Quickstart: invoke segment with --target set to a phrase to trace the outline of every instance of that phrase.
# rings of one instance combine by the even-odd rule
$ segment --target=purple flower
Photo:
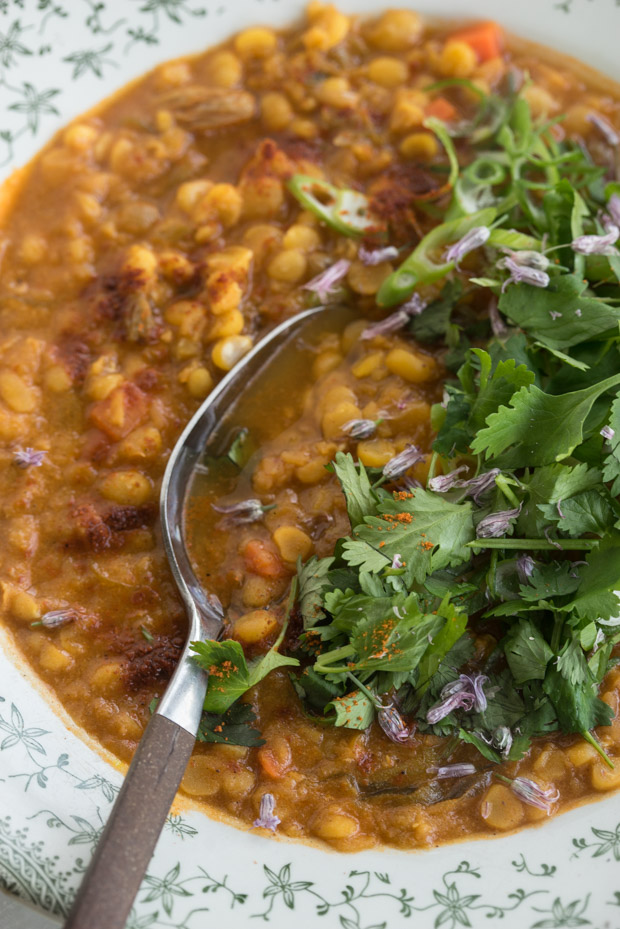
[[[615,435],[615,430],[606,424],[600,431],[601,436],[608,441],[612,441]]]
[[[368,327],[362,333],[360,338],[364,340],[374,338],[375,336],[386,335],[404,328],[407,324],[412,316],[419,315],[427,305],[416,293],[405,303],[397,310],[385,319]]]
[[[485,244],[488,240],[491,234],[489,228],[485,226],[477,226],[468,231],[461,239],[449,247],[445,253],[445,261],[455,263],[456,268],[459,268],[459,262],[469,253]]]
[[[546,271],[541,270],[520,264],[511,257],[507,257],[501,260],[501,266],[505,268],[510,272],[510,276],[504,283],[502,287],[502,293],[510,283],[526,283],[536,287],[545,288],[549,285],[550,278]]]
[[[566,517],[565,516],[561,508],[561,499],[559,499],[556,504],[557,511],[560,518],[560,519],[564,519]]]
[[[79,619],[79,612],[74,609],[68,608],[49,611],[43,614],[40,621],[35,625],[41,625],[47,629],[57,628],[66,625]]]
[[[510,752],[513,742],[513,737],[510,729],[506,726],[499,726],[493,734],[492,745],[501,753],[503,757],[507,757]]]
[[[394,706],[390,705],[379,709],[377,715],[378,721],[381,728],[387,737],[392,741],[398,744],[406,743],[412,739],[413,733],[413,727],[410,729],[406,724],[402,716]]]
[[[328,298],[334,293],[336,286],[347,274],[351,264],[347,259],[341,259],[325,271],[306,284],[302,285],[302,289],[308,290],[315,293],[321,304],[328,302]]]
[[[500,511],[491,514],[484,518],[478,523],[476,531],[477,538],[498,538],[505,534],[509,528],[512,520],[518,516],[521,512],[522,504],[518,507],[510,510]]]
[[[558,800],[560,795],[557,788],[553,788],[543,789],[535,782],[527,778],[521,777],[517,777],[511,781],[510,785],[513,792],[528,804],[544,811],[549,814],[552,805]]]
[[[261,519],[266,509],[258,499],[248,499],[237,503],[221,506],[212,503],[212,508],[217,512],[229,517],[229,522],[233,525],[241,525],[255,522]]]
[[[474,709],[478,712],[483,712],[487,706],[487,699],[482,686],[488,682],[488,676],[479,673],[471,675],[462,674],[454,681],[445,685],[440,694],[440,701],[427,712],[427,720],[431,725],[448,716],[455,709],[462,708],[467,712]]]
[[[620,144],[620,137],[612,125],[603,117],[596,113],[592,113],[587,116],[587,120],[593,125],[594,125],[609,146],[615,147]]]
[[[620,236],[620,228],[613,223],[608,225],[608,232],[604,235],[586,235],[580,236],[574,239],[571,244],[572,250],[581,255],[612,255],[617,254],[617,250],[614,246]]]
[[[437,779],[441,779],[468,776],[476,773],[477,770],[473,764],[465,763],[458,763],[434,768],[428,768],[426,772],[434,774]]]
[[[393,557],[391,568],[394,570],[403,569],[403,564],[402,559],[400,554],[396,553]]]
[[[501,339],[505,338],[510,333],[510,328],[506,326],[502,317],[499,312],[496,300],[492,300],[489,307],[489,318],[493,334],[496,338]]]
[[[528,579],[532,576],[533,571],[536,564],[535,560],[530,555],[520,555],[516,562],[517,572],[519,576],[521,583],[526,583]]]
[[[399,477],[417,462],[424,459],[425,455],[414,444],[409,444],[403,451],[389,460],[383,468],[383,476],[391,481]]]
[[[458,479],[458,475],[467,469],[467,465],[463,465],[444,475],[440,475],[433,478],[428,482],[428,488],[434,492],[443,493],[455,487],[462,487],[464,482]]]
[[[610,198],[607,204],[607,210],[614,224],[618,227],[620,227],[620,195],[614,193]]]
[[[377,422],[370,419],[351,419],[342,426],[342,433],[355,439],[364,439],[372,436],[376,432],[377,426]]]
[[[465,465],[445,475],[432,479],[429,483],[429,488],[436,492],[442,492],[454,488],[465,489],[468,496],[472,497],[476,503],[479,503],[479,499],[486,491],[495,486],[495,480],[501,469],[495,468],[481,474],[476,477],[466,480],[456,479],[453,477],[463,470]]]
[[[562,313],[557,311],[549,311],[549,314],[552,320],[553,321],[554,321],[559,318],[562,318]]]
[[[14,463],[21,468],[25,469],[29,467],[40,467],[43,463],[44,459],[48,452],[44,450],[36,450],[28,446],[26,449],[18,449],[14,454]]]
[[[358,251],[358,258],[365,266],[374,266],[386,261],[393,259],[398,258],[399,254],[399,250],[393,246],[389,246],[373,250],[367,249],[365,246],[361,245]]]
[[[275,832],[277,827],[281,821],[278,816],[274,814],[275,804],[274,796],[270,793],[266,793],[261,797],[259,812],[259,817],[253,822],[253,827],[258,828],[264,828]]]
[[[518,266],[532,269],[540,271],[546,271],[549,266],[550,261],[543,253],[532,250],[518,250],[520,251],[507,250],[506,255]],[[501,259],[497,262],[499,267],[508,267],[507,263],[507,259]]]
[[[427,711],[426,718],[428,723],[433,725],[450,714],[453,710],[461,708],[467,712],[472,709],[474,702],[473,694],[463,691],[458,691],[443,698],[443,690],[442,693],[442,699]]]

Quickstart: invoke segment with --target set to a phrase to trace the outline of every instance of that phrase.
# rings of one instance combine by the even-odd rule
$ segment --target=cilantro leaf
[[[566,642],[558,657],[556,665],[557,669],[572,687],[583,684],[592,682],[592,676],[587,664],[582,647],[578,639],[574,637]]]
[[[471,502],[455,504],[445,500],[438,494],[419,488],[404,500],[392,498],[384,501],[377,507],[380,517],[367,517],[364,524],[356,528],[357,541],[345,544],[343,556],[349,563],[363,563],[365,570],[376,570],[376,557],[379,553],[390,561],[398,554],[405,565],[405,578],[408,583],[414,580],[421,582],[427,575],[440,568],[463,563],[471,560],[471,552],[466,546],[474,537]],[[358,560],[360,546],[369,546],[368,560]]]
[[[342,688],[331,681],[326,680],[325,676],[316,673],[312,667],[307,667],[298,677],[291,676],[294,687],[301,699],[314,709],[322,711],[327,703],[342,694]]]
[[[367,696],[357,690],[340,697],[335,697],[325,708],[326,713],[330,710],[334,710],[333,724],[338,727],[343,727],[356,730],[364,730],[370,725],[374,718],[375,712],[374,706]]]
[[[379,496],[372,489],[366,470],[361,462],[357,466],[351,454],[338,452],[335,457],[333,467],[340,483],[346,500],[348,513],[352,529],[363,522],[364,516],[369,515],[375,512]]]
[[[611,404],[611,413],[608,426],[613,430],[613,436],[610,440],[611,449],[604,459],[603,476],[605,481],[609,482],[613,482],[610,491],[614,497],[620,495],[620,393]]]
[[[424,694],[433,676],[437,671],[442,661],[465,632],[467,627],[468,618],[466,614],[458,612],[446,597],[437,610],[438,615],[445,617],[446,621],[442,628],[435,635],[432,642],[428,646],[419,665],[419,680],[417,690],[418,694]]]
[[[299,608],[302,615],[304,630],[308,629],[324,618],[325,614],[322,608],[323,595],[330,586],[328,575],[335,558],[334,557],[319,559],[314,556],[304,564],[298,564],[298,577],[299,585],[298,598]]]
[[[276,649],[275,645],[263,656],[248,664],[241,645],[236,641],[229,639],[221,641],[193,642],[190,646],[194,652],[193,659],[209,673],[209,682],[204,707],[207,712],[219,714],[224,713],[236,700],[273,670],[281,666],[295,666],[299,664],[297,659],[282,655]]]
[[[417,342],[428,343],[433,342],[445,336],[450,320],[451,314],[462,295],[463,287],[460,279],[456,278],[446,282],[438,298],[429,303],[419,315],[412,317],[409,328]]]
[[[529,481],[525,481],[528,492],[528,499],[517,522],[518,532],[528,536],[540,536],[548,520],[543,519],[540,507],[557,504],[601,482],[601,471],[589,467],[585,462],[573,466],[553,464],[535,469]]]
[[[588,490],[560,503],[553,504],[539,505],[540,510],[550,523],[554,523],[560,531],[574,537],[579,537],[586,533],[594,533],[601,536],[613,527],[616,517],[615,512],[608,498],[598,491],[593,489]]]
[[[563,596],[574,592],[579,587],[581,580],[572,562],[560,561],[554,561],[548,564],[538,564],[533,569],[531,575],[528,579],[528,583],[520,586],[519,591],[522,597],[526,600],[534,602],[544,601],[555,596]]]
[[[461,727],[458,731],[459,736],[462,741],[475,746],[483,757],[492,762],[498,764],[502,761],[500,754],[482,739],[479,735],[474,732],[469,732]]]
[[[431,614],[424,614],[418,609],[416,595],[411,595],[404,600],[400,596],[391,601],[386,601],[381,615],[370,616],[366,614],[357,624],[350,639],[351,645],[357,656],[355,660],[355,670],[385,670],[391,673],[401,671],[408,672],[416,668],[427,649],[446,622],[443,616]]]
[[[256,721],[256,716],[251,706],[241,703],[235,703],[223,714],[203,713],[196,739],[201,742],[216,743],[254,747],[265,744],[258,729],[253,725]]]
[[[596,399],[608,390],[620,383],[620,374],[585,389],[557,396],[547,394],[534,385],[523,387],[511,397],[510,408],[502,407],[488,418],[487,427],[478,433],[471,446],[475,453],[485,453],[486,457],[496,457],[503,453],[501,461],[503,467],[510,468],[540,466],[568,457],[583,440],[584,422]]]
[[[617,595],[614,591],[620,586],[620,546],[615,539],[600,545],[587,556],[587,565],[579,570],[581,581],[577,597],[563,609],[574,610],[580,617],[590,620],[608,619],[620,613],[620,603]]]
[[[472,433],[468,423],[471,409],[471,403],[462,390],[451,384],[446,384],[444,389],[448,399],[446,410],[438,405],[433,408],[433,417],[432,424],[437,434],[433,444],[433,449],[444,456],[450,457],[456,452],[466,453],[472,437]]]
[[[502,406],[509,402],[514,393],[521,387],[531,385],[535,379],[535,374],[525,365],[517,365],[514,359],[507,360],[498,362],[492,375],[481,388],[478,396],[472,407],[470,419],[471,426],[475,431],[484,426],[488,417]]]
[[[566,733],[588,731],[599,725],[609,725],[614,716],[612,708],[597,697],[595,685],[589,682],[573,685],[557,669],[550,665],[542,687],[548,695],[554,707],[560,728]]]
[[[563,350],[617,328],[620,321],[620,307],[612,306],[584,294],[588,284],[576,274],[564,274],[552,279],[548,287],[544,289],[524,284],[509,287],[500,298],[499,308],[512,322],[524,329],[531,338],[552,349]]]
[[[528,619],[522,619],[511,627],[504,644],[504,650],[508,664],[516,683],[521,684],[529,680],[544,679],[548,662],[553,656],[553,652],[537,627]]]

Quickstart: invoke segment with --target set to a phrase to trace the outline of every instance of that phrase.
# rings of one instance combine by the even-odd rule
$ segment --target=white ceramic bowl
[[[498,920],[505,929],[588,926],[612,929],[620,927],[620,796],[613,795],[515,835],[493,840],[468,842],[417,853],[380,852],[340,855],[231,828],[184,807],[171,813],[128,924],[133,929],[202,929],[209,926],[243,929],[268,922],[273,929],[289,929],[293,921],[307,928],[380,929],[495,926]],[[44,0],[0,0],[0,180],[33,155],[52,133],[71,118],[163,59],[198,51],[250,23],[287,24],[303,11],[303,0]],[[68,720],[18,659],[4,634],[4,654],[0,656],[0,884],[58,914],[65,914],[123,777],[71,729]],[[435,15],[494,17],[514,32],[573,55],[619,79],[620,0],[479,0],[474,8],[463,0],[420,0],[416,8]],[[381,0],[340,0],[345,11],[377,11]],[[407,6],[407,0],[393,0],[393,6]]]

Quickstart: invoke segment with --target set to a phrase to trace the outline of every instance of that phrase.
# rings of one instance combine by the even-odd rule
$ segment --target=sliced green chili
[[[450,272],[455,266],[454,262],[435,262],[431,257],[431,253],[457,241],[472,229],[478,226],[489,226],[498,214],[494,208],[488,208],[468,216],[437,226],[426,235],[409,256],[383,283],[377,295],[377,302],[379,306],[389,307],[404,302],[411,294],[419,283],[430,283],[440,279]]]
[[[288,181],[288,188],[303,207],[311,212],[336,231],[348,236],[363,236],[378,231],[377,222],[370,217],[370,202],[364,194],[349,188],[339,188],[324,180],[301,174],[296,174]]]

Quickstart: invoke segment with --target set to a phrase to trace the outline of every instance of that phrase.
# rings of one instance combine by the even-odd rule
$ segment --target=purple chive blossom
[[[596,113],[592,113],[587,116],[587,120],[596,128],[607,143],[609,145],[613,147],[620,145],[620,137],[613,126],[609,123],[607,119]]]
[[[581,317],[582,315],[582,311],[579,307],[575,310],[575,314],[577,317]]]
[[[557,311],[549,311],[549,314],[552,320],[554,321],[559,318],[562,318],[562,313]]]
[[[510,786],[514,793],[528,804],[544,811],[549,814],[552,805],[558,800],[560,795],[557,788],[553,788],[543,789],[535,782],[527,778],[521,777],[517,777],[511,781]]]
[[[620,195],[614,193],[611,197],[607,204],[607,209],[611,219],[616,226],[620,228]]]
[[[521,510],[521,504],[518,508],[493,513],[481,520],[477,527],[476,532],[477,538],[498,538],[505,534],[510,526],[512,520],[520,514]]]
[[[491,328],[494,336],[499,339],[505,338],[509,334],[510,330],[508,326],[506,326],[498,309],[497,303],[494,299],[489,306],[489,319],[491,324]]]
[[[506,255],[518,266],[532,269],[540,271],[545,271],[549,268],[550,260],[541,252],[530,250],[518,250],[520,251],[507,250]],[[508,267],[507,263],[507,259],[501,259],[498,263],[498,267]]]
[[[468,495],[472,497],[476,503],[479,503],[479,499],[490,489],[495,486],[496,477],[500,474],[500,469],[494,468],[475,477],[468,480],[463,481],[461,485],[466,490]]]
[[[434,724],[449,715],[453,710],[461,708],[467,712],[473,709],[481,713],[487,706],[487,699],[482,686],[488,681],[487,675],[479,674],[469,675],[461,674],[458,679],[444,686],[440,695],[440,701],[427,711],[427,722]]]
[[[613,255],[618,253],[615,244],[620,236],[620,229],[614,222],[608,225],[608,232],[604,235],[586,235],[580,236],[574,239],[571,244],[572,251],[585,256],[592,255]]]
[[[79,613],[74,609],[68,608],[49,611],[42,615],[41,620],[33,625],[40,625],[49,629],[57,628],[66,625],[79,619]]]
[[[517,572],[522,583],[526,583],[528,579],[532,576],[534,568],[536,564],[535,560],[530,555],[521,555],[516,562]]]
[[[564,519],[566,517],[565,516],[561,508],[561,503],[562,503],[561,499],[559,499],[556,504],[557,511],[560,518],[560,519]]]
[[[543,533],[547,541],[557,549],[562,550],[562,545],[556,540],[551,538],[549,534],[550,527],[544,527]]]
[[[383,468],[383,476],[390,480],[398,478],[417,462],[424,459],[425,455],[414,444],[409,444],[404,451],[390,459]]]
[[[615,430],[606,424],[600,431],[601,436],[608,441],[612,441],[615,435]]]
[[[281,821],[279,817],[274,813],[275,805],[275,801],[274,796],[270,793],[266,793],[261,798],[258,818],[254,821],[253,826],[256,828],[264,828],[275,832]]]
[[[442,696],[448,696],[453,693],[466,691],[473,696],[473,706],[477,712],[483,712],[487,707],[487,699],[482,686],[490,680],[486,675],[479,673],[472,674],[474,675],[461,674],[458,679],[446,685],[442,691]]]
[[[385,335],[395,332],[405,327],[412,316],[418,315],[426,308],[426,303],[420,298],[418,294],[414,294],[410,300],[405,303],[397,310],[385,319],[366,328],[361,335],[362,340],[372,339],[376,336]]]
[[[351,263],[345,259],[341,259],[325,271],[307,283],[302,285],[302,289],[315,293],[321,304],[328,302],[329,297],[335,292],[336,286],[347,274]]]
[[[396,553],[393,557],[391,568],[394,570],[402,569],[404,565],[400,554]]]
[[[264,513],[265,509],[260,500],[256,499],[249,499],[233,504],[220,506],[212,503],[212,508],[217,512],[229,517],[229,522],[234,525],[241,525],[256,522],[262,518]]]
[[[469,776],[476,773],[477,770],[473,764],[465,763],[458,763],[437,767],[432,767],[427,769],[427,773],[434,774],[436,779],[442,779]]]
[[[510,273],[510,277],[505,281],[502,287],[502,292],[504,292],[510,283],[524,283],[541,288],[545,288],[549,285],[550,279],[549,275],[544,271],[517,263],[512,257],[507,257],[502,260],[502,267],[506,268]]]
[[[472,709],[474,702],[474,698],[472,694],[465,691],[459,691],[444,698],[442,690],[442,700],[429,709],[426,715],[426,719],[429,724],[433,725],[450,714],[453,710],[461,708],[468,712]]]
[[[363,439],[371,437],[375,434],[377,427],[376,421],[369,419],[352,419],[345,423],[342,427],[343,434],[354,439]]]
[[[14,463],[21,468],[25,469],[29,467],[40,467],[43,463],[44,459],[48,452],[44,450],[36,450],[30,447],[26,448],[17,450],[14,454]]]
[[[389,246],[373,250],[368,249],[362,245],[358,251],[358,259],[366,266],[374,266],[386,261],[398,258],[399,252],[397,248],[393,246]]]
[[[485,244],[488,240],[491,234],[489,228],[485,226],[478,226],[471,229],[458,241],[449,247],[445,253],[445,261],[454,263],[457,269],[459,268],[459,262],[468,254]]]
[[[606,635],[600,628],[597,632],[594,643],[593,642],[592,652],[593,654],[597,652],[599,647],[605,641]]]
[[[410,729],[406,724],[402,716],[394,706],[390,705],[379,709],[377,715],[378,722],[385,735],[392,741],[398,744],[406,743],[412,739],[413,733],[413,727]]]
[[[492,745],[501,753],[503,757],[507,757],[510,752],[513,742],[513,737],[510,729],[506,726],[499,726],[493,734]]]
[[[433,478],[428,482],[428,488],[435,492],[442,493],[447,491],[456,487],[462,487],[464,482],[458,479],[458,475],[467,469],[467,465],[463,465],[444,475],[440,475]]]

